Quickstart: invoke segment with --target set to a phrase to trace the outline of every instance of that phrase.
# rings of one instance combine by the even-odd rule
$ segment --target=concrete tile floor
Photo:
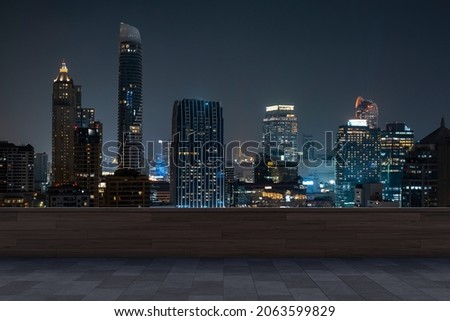
[[[450,259],[294,259],[290,258],[212,259],[171,259],[167,258],[149,259],[81,259],[0,259],[0,300],[167,300],[314,300],[450,300]]]

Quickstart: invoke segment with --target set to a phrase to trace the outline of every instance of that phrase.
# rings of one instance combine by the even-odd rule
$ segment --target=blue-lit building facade
[[[367,120],[363,119],[348,120],[347,125],[343,125],[339,127],[336,140],[337,140],[335,174],[335,179],[336,183],[335,190],[335,202],[337,207],[354,207],[355,203],[355,185],[360,184],[374,182],[379,182],[380,178],[379,174],[380,162],[380,140],[379,142],[380,131],[378,128],[369,128]]]
[[[220,102],[191,99],[184,99],[174,102],[172,118],[172,131],[173,137],[170,168],[171,194],[171,199],[175,206],[185,208],[213,208],[225,206],[225,181],[223,139],[223,124],[222,107]]]
[[[121,23],[120,28],[120,45],[119,68],[118,105],[118,138],[120,159],[118,160],[119,168],[128,168],[137,170],[140,172],[144,172],[144,150],[142,142],[142,117],[143,107],[142,84],[142,45],[140,33],[137,28],[127,24]]]
[[[404,123],[399,123],[395,122],[386,124],[385,130],[381,131],[380,142],[381,163],[380,170],[380,180],[383,185],[383,200],[390,201],[401,202],[401,196],[403,173],[403,169],[408,152],[412,147],[414,143],[414,132]]]

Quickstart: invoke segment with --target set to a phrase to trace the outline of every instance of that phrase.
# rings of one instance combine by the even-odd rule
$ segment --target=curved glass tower
[[[140,34],[137,28],[121,22],[120,29],[120,45],[119,68],[118,101],[118,136],[120,159],[118,160],[119,168],[131,168],[143,173],[144,167],[144,150],[142,141],[142,44]]]

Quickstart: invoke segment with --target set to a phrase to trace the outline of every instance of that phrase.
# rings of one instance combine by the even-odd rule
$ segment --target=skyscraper
[[[384,185],[383,190],[383,200],[394,201],[401,202],[401,190],[403,174],[403,168],[407,154],[407,153],[414,144],[414,132],[404,123],[399,123],[395,122],[386,124],[386,129],[381,132],[380,144],[381,160],[381,167],[380,177],[381,181]]]
[[[53,177],[52,180],[54,184],[66,184],[74,182],[74,156],[73,152],[74,142],[74,127],[76,124],[77,114],[81,108],[81,86],[76,86],[68,73],[68,69],[65,63],[63,62],[58,75],[53,84],[52,109],[52,173]]]
[[[222,106],[219,102],[189,99],[174,102],[172,118],[172,131],[173,137],[171,157],[171,200],[178,207],[191,207],[195,208],[208,207],[225,207],[225,190],[223,136],[223,127]]]
[[[119,168],[128,168],[137,170],[142,173],[144,168],[144,150],[142,142],[142,115],[143,109],[142,86],[142,48],[141,37],[138,29],[125,23],[121,23],[120,28],[120,44],[119,67],[118,100],[118,138],[120,159],[118,160]]]
[[[335,185],[336,199],[336,206],[341,207],[354,207],[354,189],[356,185],[371,182],[379,182],[380,149],[379,138],[380,133],[378,129],[369,127],[367,120],[355,119],[357,120],[349,120],[347,124],[339,127],[337,135],[337,149],[335,173],[336,187]]]
[[[293,105],[275,105],[271,106],[267,106],[265,116],[263,120],[263,131],[264,153],[266,155],[273,161],[283,161],[294,162],[298,160],[297,144],[298,124],[297,118],[295,114]]]
[[[442,118],[440,127],[422,139],[412,147],[408,154],[404,167],[402,190],[402,207],[450,207],[450,130],[445,125],[444,119]]]
[[[97,206],[98,202],[98,185],[101,172],[102,146],[102,124],[95,121],[95,110],[92,108],[81,108],[81,86],[74,85],[73,79],[69,76],[67,65],[63,62],[58,76],[55,80],[53,86],[52,140],[52,186],[59,186],[76,184],[90,193],[90,206]],[[63,188],[61,191],[68,190]]]
[[[362,96],[358,96],[355,103],[355,118],[358,119],[363,119],[367,120],[367,124],[369,128],[378,128],[378,108],[377,104],[369,100],[365,100]]]
[[[99,205],[99,186],[102,169],[101,162],[102,164],[102,123],[93,121],[84,126],[75,128],[74,157],[74,163],[75,183],[81,188],[85,190],[89,193],[89,206],[98,207]],[[92,109],[92,116],[94,115],[94,111]]]
[[[47,186],[48,182],[48,154],[44,152],[45,153],[35,153],[34,160],[34,187],[35,191],[42,192],[44,192]]]

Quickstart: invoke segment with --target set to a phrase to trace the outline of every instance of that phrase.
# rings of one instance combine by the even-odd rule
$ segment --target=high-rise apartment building
[[[414,145],[408,153],[404,167],[402,190],[402,207],[450,207],[450,130],[445,125],[444,119],[441,119],[441,126]]]
[[[75,181],[76,185],[85,190],[89,193],[89,205],[95,207],[99,207],[99,186],[102,169],[102,123],[93,121],[84,127],[79,127],[75,128],[74,157],[74,165]]]
[[[173,137],[171,157],[171,200],[177,207],[194,208],[206,207],[211,208],[225,206],[225,190],[223,136],[223,124],[222,107],[220,102],[191,99],[184,99],[174,102],[172,118],[172,129]]]
[[[39,192],[43,192],[45,191],[48,184],[48,154],[44,152],[45,153],[35,153],[34,160],[34,187],[35,191]]]
[[[367,120],[367,124],[369,128],[378,128],[378,108],[377,104],[372,101],[368,100],[365,100],[362,96],[358,96],[355,103],[355,118],[358,119],[362,119]]]
[[[4,141],[0,141],[0,193],[17,193],[34,192],[34,148],[29,144],[25,146],[20,146]]]
[[[383,200],[401,202],[401,194],[403,174],[403,168],[408,152],[414,144],[414,132],[404,123],[399,123],[395,122],[386,124],[386,130],[381,131],[380,142],[381,161],[380,172],[380,179],[383,184]]]
[[[272,106],[267,106],[265,116],[263,120],[263,133],[264,153],[269,156],[272,161],[284,161],[293,162],[298,161],[298,150],[297,146],[298,132],[298,124],[293,105],[274,105]]]
[[[119,82],[118,89],[118,138],[120,159],[118,160],[119,168],[126,168],[138,170],[142,174],[144,170],[144,150],[142,142],[142,116],[143,108],[142,85],[142,46],[141,37],[138,29],[125,23],[121,23],[120,28]]]
[[[66,184],[74,182],[74,156],[73,152],[74,144],[74,127],[76,124],[77,115],[80,111],[81,107],[81,86],[75,85],[73,79],[69,76],[67,65],[63,62],[58,75],[53,84],[52,109],[52,180],[54,184]]]
[[[369,128],[367,120],[355,119],[357,120],[349,120],[347,124],[339,127],[336,140],[337,140],[335,175],[336,187],[335,185],[336,201],[336,206],[341,207],[354,207],[354,189],[357,184],[361,184],[369,182],[379,182],[380,152],[380,147],[379,140],[380,132],[378,128]]]

